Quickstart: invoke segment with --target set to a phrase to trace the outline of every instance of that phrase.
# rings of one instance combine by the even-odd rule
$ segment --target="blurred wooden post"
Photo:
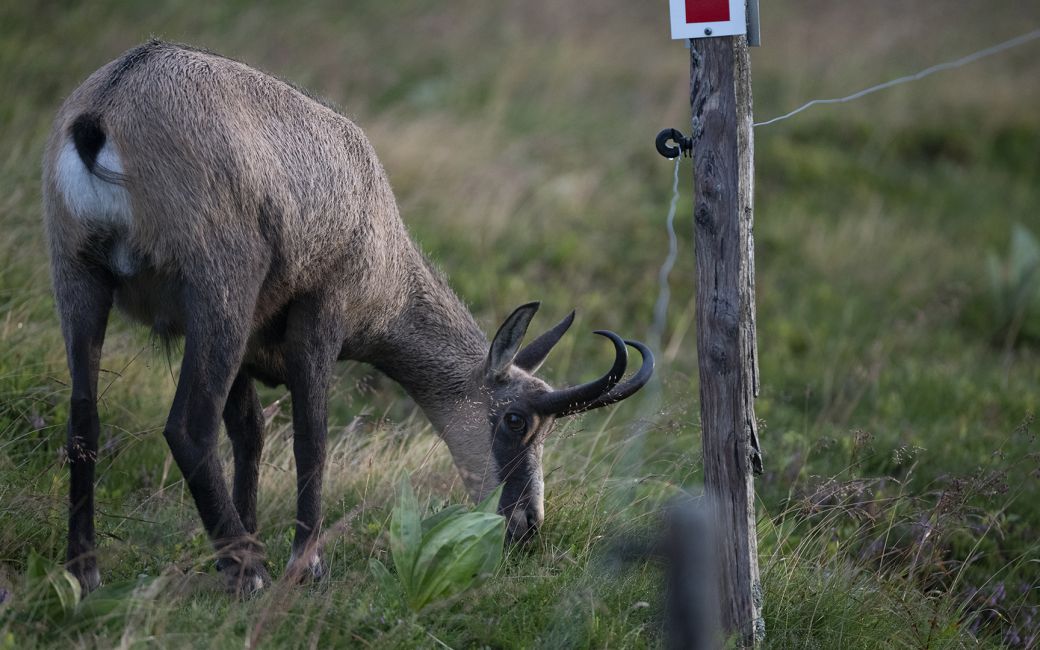
[[[693,157],[695,169],[695,238],[697,285],[696,317],[700,386],[700,401],[706,493],[715,514],[718,589],[721,621],[725,633],[742,645],[755,645],[764,638],[763,597],[758,566],[753,474],[762,472],[753,402],[759,391],[755,326],[753,218],[753,127],[749,52],[745,35],[694,39],[690,47]]]

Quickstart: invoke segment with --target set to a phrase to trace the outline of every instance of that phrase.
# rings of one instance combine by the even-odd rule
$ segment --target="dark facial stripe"
[[[499,425],[495,430],[492,442],[492,452],[499,470],[499,479],[504,485],[500,504],[511,510],[517,503],[525,508],[530,486],[534,480],[536,467],[532,460],[530,448],[522,443],[517,435],[504,430]]]

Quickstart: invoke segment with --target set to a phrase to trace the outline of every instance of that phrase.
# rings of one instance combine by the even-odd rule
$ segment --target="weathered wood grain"
[[[745,36],[696,39],[691,46],[691,98],[695,176],[695,238],[697,285],[696,314],[700,385],[700,400],[706,492],[715,512],[717,563],[722,624],[726,634],[735,635],[739,643],[751,646],[763,640],[762,593],[758,566],[753,474],[762,471],[753,404],[758,391],[758,376],[755,319],[753,217],[753,135],[749,53]]]

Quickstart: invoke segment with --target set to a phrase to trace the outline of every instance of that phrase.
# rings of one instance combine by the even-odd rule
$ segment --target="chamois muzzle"
[[[543,413],[561,417],[580,413],[612,404],[628,398],[645,385],[652,376],[655,362],[651,350],[641,342],[623,339],[615,333],[607,330],[598,330],[594,332],[609,339],[614,343],[616,356],[614,364],[608,373],[596,380],[580,385],[543,394],[534,404],[535,408]],[[634,375],[624,382],[620,382],[626,370],[628,357],[626,346],[631,346],[640,352],[642,359],[642,366]]]

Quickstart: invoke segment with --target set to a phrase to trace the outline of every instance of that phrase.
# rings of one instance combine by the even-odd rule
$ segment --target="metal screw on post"
[[[711,28],[705,28],[704,33],[707,36],[711,36],[713,32]]]

